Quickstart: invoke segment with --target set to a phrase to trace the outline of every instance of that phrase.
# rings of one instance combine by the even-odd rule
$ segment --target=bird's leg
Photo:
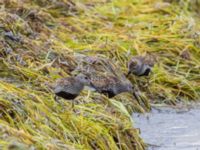
[[[143,101],[141,97],[141,95],[138,91],[134,91],[133,94],[133,95],[135,98],[138,104],[143,107],[144,105]]]
[[[75,101],[73,100],[71,104],[71,107],[74,112]]]
[[[151,106],[149,104],[148,100],[145,95],[144,95],[141,93],[140,92],[138,89],[139,88],[135,89],[134,88],[133,95],[139,104],[145,107],[145,109],[150,110],[151,110]]]
[[[138,102],[140,101],[140,99],[137,92],[133,91],[133,95]]]
[[[134,85],[132,93],[135,98],[139,103],[140,99],[138,95],[138,87],[137,89]]]

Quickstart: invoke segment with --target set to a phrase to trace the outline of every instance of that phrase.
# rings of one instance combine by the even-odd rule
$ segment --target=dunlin
[[[129,61],[128,66],[128,71],[127,78],[131,73],[137,76],[148,76],[151,71],[153,66],[154,66],[154,64],[152,60],[144,56],[135,56]]]
[[[84,86],[84,85],[88,84],[89,81],[88,80],[86,76],[82,74],[80,74],[74,77],[69,77],[60,79],[59,78],[56,82],[54,90],[54,93],[58,96],[68,100],[72,100],[76,98],[80,93],[83,90]]]
[[[133,91],[133,87],[131,83],[129,82],[122,81],[116,77],[112,75],[92,75],[88,78],[90,79],[90,84],[96,91],[105,95],[111,98],[121,93],[126,92],[131,92]]]

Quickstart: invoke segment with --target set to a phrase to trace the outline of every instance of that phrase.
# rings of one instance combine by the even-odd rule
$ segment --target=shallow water
[[[196,108],[186,111],[178,111],[174,109],[168,108],[162,108],[156,109],[154,108],[151,113],[145,114],[140,114],[134,113],[133,116],[135,124],[134,125],[135,127],[140,128],[141,133],[141,137],[145,140],[144,141],[150,145],[148,149],[149,150],[200,150],[200,108]]]

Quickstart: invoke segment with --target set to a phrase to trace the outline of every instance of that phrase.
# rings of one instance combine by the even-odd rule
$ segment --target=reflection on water
[[[187,111],[183,111],[179,112],[173,109],[167,108],[162,108],[160,109],[153,109],[151,113],[145,114],[140,114],[134,113],[133,116],[135,123],[134,127],[140,128],[142,137],[145,141],[147,143],[150,145],[148,149],[149,150],[200,150],[200,108],[198,109],[194,109]]]

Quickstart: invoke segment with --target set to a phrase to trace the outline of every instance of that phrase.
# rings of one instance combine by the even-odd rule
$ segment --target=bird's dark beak
[[[140,96],[139,96],[137,91],[134,86],[133,89],[132,93],[135,99],[139,102],[140,100]]]
[[[138,94],[134,93],[136,92],[134,90],[133,93],[132,93],[136,100],[139,100],[139,98]]]

